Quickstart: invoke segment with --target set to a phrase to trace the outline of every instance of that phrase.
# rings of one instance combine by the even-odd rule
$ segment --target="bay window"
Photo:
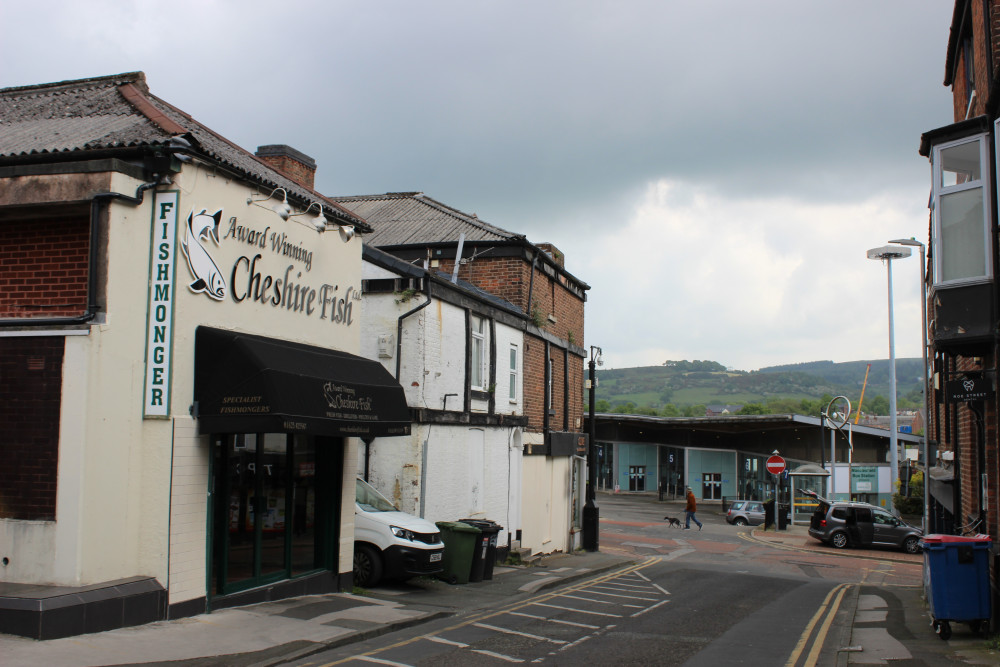
[[[991,277],[989,212],[987,183],[989,183],[987,134],[980,134],[935,146],[932,161],[934,179],[932,203],[933,211],[933,226],[932,251],[934,259],[935,285],[985,281]]]

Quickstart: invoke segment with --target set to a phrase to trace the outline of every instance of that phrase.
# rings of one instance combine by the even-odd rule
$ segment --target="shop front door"
[[[213,594],[225,595],[328,567],[332,564],[330,536],[337,530],[332,523],[339,493],[324,493],[317,488],[316,479],[333,479],[338,490],[341,474],[329,472],[334,456],[317,454],[316,439],[284,434],[229,434],[215,438],[213,462]]]
[[[703,473],[703,485],[702,500],[721,500],[722,496],[722,473]]]

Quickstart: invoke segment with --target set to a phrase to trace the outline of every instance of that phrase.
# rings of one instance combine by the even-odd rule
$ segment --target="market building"
[[[103,630],[286,596],[351,589],[354,495],[359,441],[409,434],[411,420],[401,386],[379,363],[360,356],[361,235],[372,230],[364,219],[314,191],[312,158],[285,146],[263,146],[255,156],[150,93],[142,72],[0,90],[0,366],[3,376],[0,492],[0,631],[43,639]]]
[[[724,415],[700,417],[658,417],[639,415],[596,413],[595,430],[599,470],[599,489],[620,493],[655,493],[665,499],[683,499],[685,487],[690,486],[699,501],[724,504],[733,499],[763,500],[773,496],[777,479],[765,469],[768,457],[778,453],[786,462],[786,470],[780,481],[785,499],[791,494],[797,520],[807,521],[815,502],[800,493],[808,489],[826,497],[866,502],[883,507],[891,506],[893,487],[889,457],[890,435],[887,430],[850,424],[841,432],[829,428],[827,420],[801,415]],[[896,437],[901,448],[903,465],[916,469],[921,437],[900,433]]]

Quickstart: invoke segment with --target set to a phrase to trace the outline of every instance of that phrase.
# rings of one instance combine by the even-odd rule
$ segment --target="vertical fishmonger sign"
[[[176,226],[179,195],[177,191],[156,192],[153,200],[152,229],[145,362],[144,405],[144,417],[169,417],[170,383],[171,379],[172,335],[175,260],[177,248],[176,241]]]

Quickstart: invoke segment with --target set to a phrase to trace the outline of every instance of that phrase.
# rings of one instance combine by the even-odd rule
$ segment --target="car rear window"
[[[839,507],[834,509],[832,513],[832,517],[838,519],[842,520],[846,520],[848,515],[847,508]]]
[[[734,510],[738,510],[742,509],[745,503],[745,501],[735,501],[731,504],[730,509]]]

